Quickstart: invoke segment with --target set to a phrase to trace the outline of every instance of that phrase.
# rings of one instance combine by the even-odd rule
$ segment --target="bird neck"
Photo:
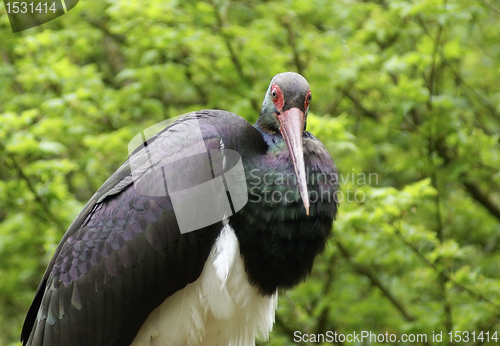
[[[254,126],[256,128],[260,131],[272,134],[279,134],[279,123],[274,112],[270,112],[264,109],[263,109],[257,121]]]
[[[265,127],[261,126],[262,124],[258,121],[254,126],[259,132],[262,137],[268,148],[268,152],[271,152],[279,150],[286,150],[286,144],[284,139],[282,135],[278,132],[270,130]]]

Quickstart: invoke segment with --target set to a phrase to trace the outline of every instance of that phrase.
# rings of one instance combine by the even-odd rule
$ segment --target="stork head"
[[[280,134],[283,138],[290,154],[296,176],[298,181],[299,189],[307,215],[309,215],[309,198],[306,180],[306,174],[304,160],[302,137],[306,127],[306,122],[310,101],[311,103],[311,93],[309,85],[306,79],[299,74],[291,72],[285,72],[277,75],[273,78],[266,93],[257,126],[265,132],[273,134]]]

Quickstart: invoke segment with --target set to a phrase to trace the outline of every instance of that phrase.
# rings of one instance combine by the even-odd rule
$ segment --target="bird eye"
[[[312,95],[313,94],[309,93],[307,98],[307,102],[310,103],[312,99]]]
[[[277,94],[275,90],[272,90],[271,95],[273,100],[276,100],[277,98]]]

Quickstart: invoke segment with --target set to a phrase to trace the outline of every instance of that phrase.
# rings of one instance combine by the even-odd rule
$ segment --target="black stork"
[[[278,288],[290,288],[304,280],[311,271],[315,257],[324,249],[337,209],[335,195],[338,188],[336,166],[322,143],[305,129],[312,92],[305,78],[295,73],[288,72],[275,75],[266,92],[260,117],[254,126],[235,114],[219,110],[207,110],[189,113],[142,143],[92,197],[64,235],[43,277],[26,318],[21,335],[23,345],[37,346],[184,345],[253,345],[257,336],[267,339],[274,322]],[[198,184],[226,175],[225,186],[230,203],[230,212],[188,232],[181,232],[173,197],[180,188],[165,185],[165,175],[172,173]],[[200,164],[193,160],[171,162],[167,173],[161,166],[161,157],[175,157],[186,147],[179,144],[192,134],[191,121],[196,121],[205,152],[211,153],[208,177],[200,178]],[[236,167],[238,159],[242,163],[243,181],[237,189],[245,193],[244,203],[237,207],[237,196],[227,184],[230,167]],[[134,179],[133,160],[141,178]],[[212,196],[198,196],[205,204]],[[189,216],[196,221],[197,211]]]

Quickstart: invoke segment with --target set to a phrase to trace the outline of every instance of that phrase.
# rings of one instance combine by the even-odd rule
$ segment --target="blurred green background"
[[[459,344],[494,344],[477,338],[479,331],[500,337],[500,0],[311,0],[254,1],[82,0],[74,10],[51,22],[13,35],[4,6],[0,4],[0,345],[17,345],[23,320],[54,247],[89,197],[127,157],[127,143],[137,132],[167,118],[202,108],[218,108],[234,112],[253,122],[257,119],[265,90],[274,74],[289,70],[305,75],[314,94],[307,128],[327,146],[341,173],[342,203],[326,252],[317,260],[311,278],[292,291],[281,292],[276,324],[268,345],[293,345],[294,332],[311,333],[337,332],[424,333],[429,340],[405,344],[434,345],[431,333],[443,331],[443,344],[450,344],[447,332],[476,331],[476,340]]]

